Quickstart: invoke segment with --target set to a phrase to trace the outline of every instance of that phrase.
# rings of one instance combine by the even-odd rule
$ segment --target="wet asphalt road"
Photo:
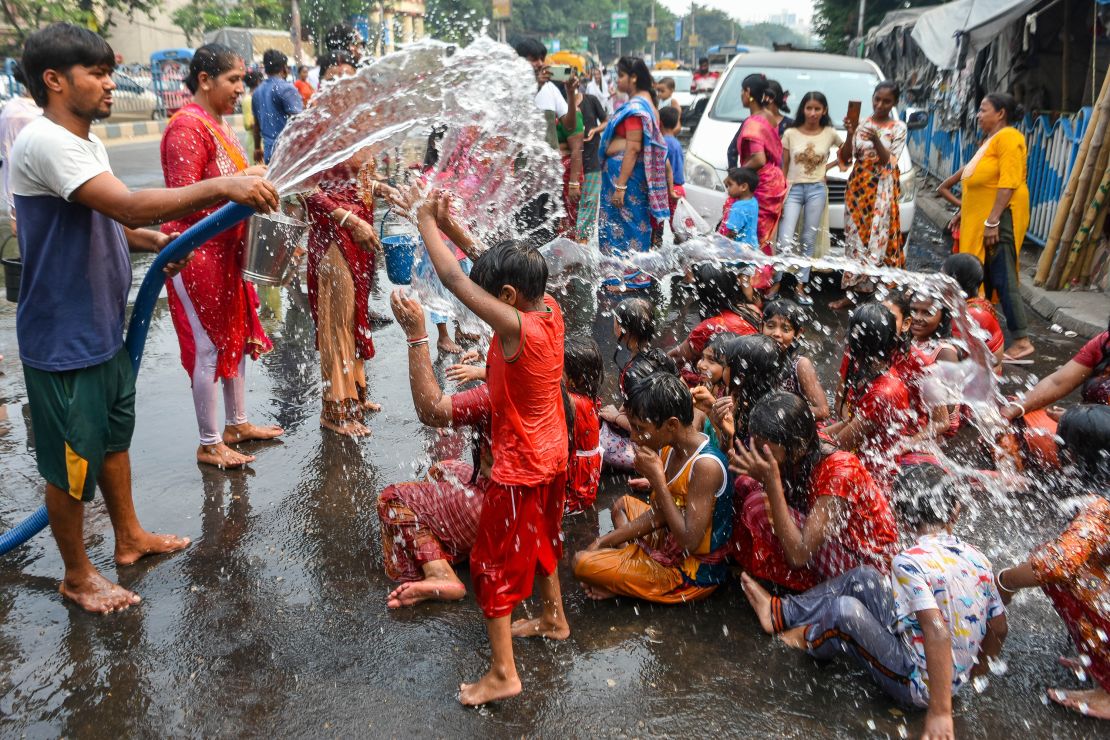
[[[190,550],[118,570],[112,562],[111,527],[99,500],[87,509],[87,543],[95,565],[144,597],[144,604],[120,614],[95,618],[65,604],[56,592],[62,564],[48,533],[0,559],[0,735],[40,737],[201,736],[698,736],[875,737],[919,734],[922,714],[903,715],[856,670],[844,664],[821,666],[764,636],[737,586],[728,585],[704,603],[666,608],[626,600],[592,603],[574,583],[565,559],[561,574],[573,636],[564,643],[527,642],[516,645],[526,694],[514,700],[479,710],[464,710],[453,699],[459,683],[479,676],[488,658],[484,632],[474,600],[391,613],[384,603],[392,584],[383,573],[375,500],[383,485],[420,475],[430,460],[467,453],[459,437],[439,435],[416,422],[409,394],[401,331],[394,325],[375,334],[379,356],[368,364],[370,395],[386,409],[370,421],[375,436],[357,443],[319,430],[319,375],[305,296],[289,291],[264,297],[264,320],[278,348],[248,369],[248,404],[252,421],[283,424],[284,441],[250,447],[259,458],[249,471],[219,472],[195,464],[196,429],[189,392],[164,300],[156,314],[138,382],[138,424],[132,449],[135,501],[145,526],[194,538]],[[970,688],[956,704],[956,729],[962,737],[1090,737],[1104,728],[1041,702],[1045,685],[1078,686],[1054,660],[1072,651],[1065,630],[1041,594],[1028,594],[1015,601],[1005,656],[1009,670],[978,697]],[[8,528],[41,503],[14,332],[15,306],[0,302],[0,410],[0,526]],[[1061,527],[1064,519],[1042,503],[1021,500],[968,522],[961,533],[1002,564]],[[158,183],[157,144],[117,147],[110,152],[118,173],[134,187]],[[607,359],[612,353],[611,322],[589,295],[567,296],[568,328],[597,336]],[[1039,375],[1070,357],[1081,340],[1052,333],[1035,320]],[[813,354],[826,377],[834,369],[844,318],[821,314],[830,334],[815,334]],[[934,230],[919,223],[910,249],[913,266],[927,268],[939,260]],[[566,520],[568,552],[586,545],[598,531],[597,512]],[[606,478],[598,509],[623,494],[620,478]],[[672,309],[671,336],[694,318]]]

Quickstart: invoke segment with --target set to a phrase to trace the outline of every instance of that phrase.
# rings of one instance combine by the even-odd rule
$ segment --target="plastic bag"
[[[672,213],[671,227],[677,241],[681,241],[709,234],[710,228],[708,224],[685,198],[679,198]]]

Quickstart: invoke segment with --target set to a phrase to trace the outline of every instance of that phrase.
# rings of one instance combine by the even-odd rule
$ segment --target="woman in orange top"
[[[258,319],[258,299],[253,286],[242,279],[240,267],[246,229],[241,223],[200,246],[184,271],[167,281],[170,311],[181,347],[182,362],[191,379],[194,402],[200,433],[197,461],[223,468],[239,467],[253,461],[255,457],[232,450],[227,444],[280,436],[284,430],[275,426],[260,427],[250,423],[245,410],[245,356],[256,358],[273,348]],[[243,90],[244,62],[228,48],[214,43],[196,50],[186,82],[194,100],[176,113],[167,126],[161,144],[161,162],[167,187],[181,187],[212,177],[265,173],[263,166],[248,167],[247,156],[236,134],[222,118],[231,114]],[[213,211],[215,207],[163,225],[164,233],[182,232]],[[218,382],[222,382],[226,422],[221,434],[218,424]]]
[[[1020,107],[1012,96],[1002,93],[991,93],[982,100],[978,115],[979,126],[988,137],[960,174],[962,199],[955,197],[950,190],[954,178],[945,181],[940,190],[942,196],[960,207],[960,252],[974,254],[985,266],[988,298],[995,292],[1003,310],[1013,343],[1004,353],[1003,362],[1028,362],[1035,349],[1027,334],[1027,318],[1019,287],[1018,269],[1021,249],[1030,219],[1030,202],[1026,179],[1027,150],[1024,136],[1012,125],[1020,116]]]

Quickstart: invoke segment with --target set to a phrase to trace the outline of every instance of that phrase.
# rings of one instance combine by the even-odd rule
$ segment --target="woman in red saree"
[[[768,95],[766,77],[754,73],[742,82],[742,101],[750,111],[739,132],[737,145],[740,165],[758,171],[759,183],[754,193],[759,209],[757,230],[759,243],[766,254],[771,254],[773,242],[787,192],[787,183],[782,169],[783,159],[783,149],[776,125],[772,123],[765,111],[765,102]]]
[[[239,467],[255,459],[232,449],[227,444],[279,437],[284,431],[276,426],[259,427],[249,422],[246,412],[244,371],[247,354],[254,359],[273,348],[257,316],[258,299],[253,287],[241,278],[240,263],[246,228],[242,223],[198,247],[186,269],[166,283],[171,314],[179,339],[183,365],[190,376],[200,436],[197,461],[223,468]],[[221,118],[231,113],[243,89],[244,62],[227,47],[211,43],[196,50],[186,83],[193,95],[193,101],[176,113],[169,123],[161,141],[161,162],[167,187],[181,187],[209,178],[239,174],[260,174],[260,168],[248,168],[247,156],[234,131]],[[181,232],[215,210],[217,206],[162,226],[164,233]],[[222,434],[218,425],[217,380],[222,384],[226,417]]]

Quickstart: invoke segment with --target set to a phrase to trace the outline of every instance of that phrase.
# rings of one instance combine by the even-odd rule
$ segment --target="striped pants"
[[[805,638],[809,655],[821,660],[830,660],[839,655],[848,655],[867,670],[886,693],[901,704],[908,707],[922,706],[913,692],[910,678],[917,669],[910,649],[900,636],[891,631],[895,613],[890,579],[871,567],[863,566],[849,571],[796,596],[772,597],[771,610],[773,627],[776,633],[806,624]]]

